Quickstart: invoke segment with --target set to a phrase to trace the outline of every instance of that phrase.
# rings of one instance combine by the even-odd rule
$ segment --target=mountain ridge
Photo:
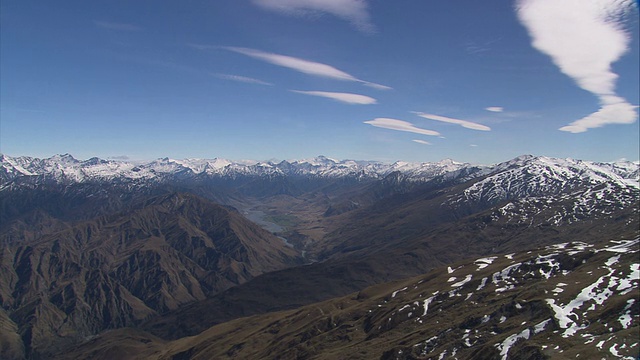
[[[637,179],[640,175],[638,171],[639,163],[630,161],[598,162],[527,155],[520,156],[508,161],[488,166],[457,162],[450,159],[445,159],[438,162],[413,162],[397,161],[393,163],[387,163],[375,161],[335,160],[321,156],[311,159],[274,162],[246,161],[236,162],[220,158],[206,159],[187,159],[179,160],[164,158],[146,162],[135,162],[108,160],[93,158],[83,161],[75,159],[70,154],[58,155],[43,159],[28,157],[12,157],[0,154],[0,180],[5,183],[20,176],[44,176],[61,181],[82,182],[89,181],[153,179],[159,179],[165,176],[180,174],[194,176],[198,175],[221,176],[246,175],[310,175],[323,177],[362,176],[379,179],[397,170],[415,180],[426,180],[447,173],[474,166],[488,171],[532,161],[536,159],[550,163],[564,162],[576,166],[589,167],[608,176],[615,174],[626,179]]]

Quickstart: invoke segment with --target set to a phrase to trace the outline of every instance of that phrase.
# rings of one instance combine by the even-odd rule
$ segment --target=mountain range
[[[637,162],[622,161],[607,163],[526,155],[496,165],[475,165],[446,160],[435,163],[392,163],[317,158],[304,160],[268,162],[165,158],[146,163],[93,159],[80,161],[67,154],[44,159],[0,155],[0,265],[3,274],[0,280],[0,357],[5,358],[225,358],[379,358],[383,359],[472,358],[558,358],[572,354],[608,357],[638,356],[638,344],[627,340],[638,334],[638,289],[637,256],[639,229],[640,170]],[[590,289],[573,285],[580,277],[593,278]],[[587,308],[586,293],[604,299]],[[598,317],[608,318],[609,329],[592,323]],[[598,346],[582,347],[585,338]]]
[[[249,160],[238,162],[218,158],[210,159],[190,159],[178,160],[165,158],[147,162],[135,162],[108,160],[93,158],[83,161],[78,160],[69,154],[63,154],[44,159],[28,157],[13,157],[0,155],[2,182],[24,176],[42,176],[62,182],[111,181],[118,179],[122,180],[151,179],[160,180],[167,177],[173,180],[181,177],[198,176],[222,176],[235,177],[243,175],[266,176],[286,175],[291,176],[295,175],[332,178],[350,176],[358,176],[366,178],[379,178],[395,171],[400,171],[417,179],[430,177],[458,169],[467,165],[447,159],[437,163],[418,163],[398,162],[391,164],[372,161],[336,160],[321,156],[312,159],[274,162],[270,161],[262,162]]]

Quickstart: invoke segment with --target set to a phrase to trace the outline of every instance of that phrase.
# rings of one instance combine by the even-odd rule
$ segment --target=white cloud
[[[414,124],[402,120],[387,118],[375,118],[377,119],[363,122],[365,123],[377,127],[394,130],[415,133],[419,134],[433,136],[437,136],[441,134],[436,131],[429,130],[416,127]]]
[[[411,141],[421,144],[427,145],[431,145],[432,144],[424,140],[415,139]]]
[[[490,131],[491,129],[490,127],[480,124],[465,120],[455,119],[437,115],[418,112],[412,112],[421,117],[432,120],[455,124],[459,125],[465,128],[482,131]]]
[[[602,104],[601,108],[596,112],[589,115],[581,119],[575,121],[559,129],[559,130],[574,133],[586,132],[588,129],[601,127],[608,124],[630,124],[635,122],[637,118],[636,106],[630,104],[620,97],[614,96],[604,96],[601,100]]]
[[[273,84],[257,79],[249,77],[242,76],[230,74],[213,74],[214,76],[219,78],[222,79],[246,83],[272,86]]]
[[[285,67],[296,71],[311,75],[345,81],[359,82],[365,85],[379,89],[392,89],[383,85],[373,83],[359,79],[330,65],[284,55],[270,53],[254,49],[238,47],[222,47],[224,49],[238,53],[260,60],[279,66]],[[210,46],[204,45],[192,45],[191,46],[202,50],[211,48]]]
[[[119,23],[103,21],[93,20],[94,24],[99,27],[102,28],[110,30],[123,31],[138,31],[142,29],[138,26],[130,24],[123,23]]]
[[[579,0],[519,0],[517,8],[518,16],[531,35],[533,47],[549,56],[564,74],[572,78],[579,87],[596,95],[600,99],[601,109],[594,113],[561,128],[561,131],[582,132],[609,124],[627,124],[635,122],[637,118],[635,107],[615,94],[615,82],[618,77],[611,69],[611,65],[629,50],[630,37],[623,29],[622,22],[624,18],[635,5],[633,0],[593,0],[589,1]]]
[[[353,24],[359,30],[366,33],[371,33],[375,32],[375,28],[371,22],[368,10],[368,5],[366,0],[252,0],[255,4],[266,9],[280,12],[289,15],[297,16],[318,13],[328,13],[346,20]]]
[[[503,107],[493,106],[492,107],[488,107],[484,109],[491,112],[503,112],[504,108]]]
[[[348,93],[335,92],[315,91],[311,91],[291,90],[292,92],[309,95],[323,97],[328,98],[345,103],[350,104],[363,104],[361,105],[375,104],[377,103],[376,99],[368,96],[358,94]]]

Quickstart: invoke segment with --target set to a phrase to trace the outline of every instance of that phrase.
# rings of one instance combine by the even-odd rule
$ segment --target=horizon
[[[578,0],[518,0],[506,2],[442,1],[393,3],[364,0],[254,0],[193,4],[65,1],[55,3],[41,0],[30,2],[0,2],[0,73],[0,153],[43,158],[66,153],[82,158],[151,160],[169,157],[176,159],[307,159],[324,154],[327,158],[364,161],[426,163],[447,159],[474,164],[497,164],[525,154],[603,162],[640,161],[640,129],[637,103],[640,97],[640,24],[636,1],[600,0],[587,4]]]

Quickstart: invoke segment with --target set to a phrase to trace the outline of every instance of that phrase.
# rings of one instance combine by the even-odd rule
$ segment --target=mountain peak
[[[332,159],[327,157],[323,155],[319,155],[319,156],[313,158],[300,160],[298,161],[294,161],[294,163],[307,163],[314,166],[323,166],[332,165],[340,163],[340,161],[338,160]]]
[[[66,153],[64,154],[57,154],[48,159],[50,160],[58,162],[67,163],[76,163],[80,162],[71,155],[72,154]]]
[[[439,161],[438,164],[446,165],[461,164],[461,163],[449,158],[446,158]]]

